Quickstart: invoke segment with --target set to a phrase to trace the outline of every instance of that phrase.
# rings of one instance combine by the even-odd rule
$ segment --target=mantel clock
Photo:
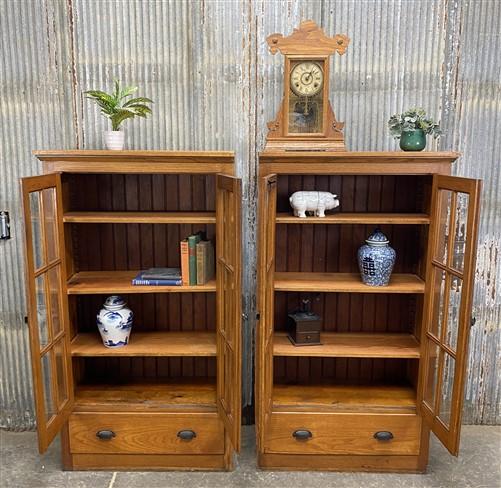
[[[337,121],[329,101],[329,58],[333,53],[344,54],[349,43],[347,35],[339,34],[329,38],[314,21],[309,20],[301,23],[288,38],[279,33],[268,36],[267,41],[272,55],[279,51],[285,56],[284,71],[284,97],[278,115],[274,121],[269,122],[266,149],[279,150],[345,150],[342,128],[344,124]]]

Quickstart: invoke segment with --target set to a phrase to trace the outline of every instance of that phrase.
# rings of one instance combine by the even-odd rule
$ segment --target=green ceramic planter
[[[426,135],[422,129],[417,129],[411,132],[402,132],[400,139],[400,148],[404,151],[420,151],[424,149],[426,145]]]

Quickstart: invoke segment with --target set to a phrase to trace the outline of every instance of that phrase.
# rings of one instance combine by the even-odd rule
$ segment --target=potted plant
[[[395,114],[391,116],[388,122],[390,133],[393,137],[400,140],[400,148],[405,151],[420,151],[424,149],[426,145],[426,135],[429,134],[436,138],[442,134],[438,123],[434,122],[431,118],[427,117],[424,109],[420,108],[412,108],[400,114]]]
[[[101,110],[101,113],[111,121],[112,130],[104,132],[106,148],[114,150],[122,150],[124,146],[124,132],[120,130],[121,124],[126,120],[137,116],[145,118],[151,113],[151,109],[147,104],[154,103],[151,99],[144,97],[129,98],[137,91],[138,87],[125,87],[122,89],[118,80],[115,80],[115,89],[113,93],[109,94],[103,91],[97,90],[90,90],[85,92],[88,98],[95,101]]]

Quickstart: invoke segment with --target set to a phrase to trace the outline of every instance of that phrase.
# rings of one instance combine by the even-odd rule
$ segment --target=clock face
[[[308,97],[312,97],[319,93],[323,86],[324,76],[321,66],[315,62],[305,61],[306,62],[301,62],[295,65],[291,71],[290,76],[290,85],[291,89],[297,96]]]

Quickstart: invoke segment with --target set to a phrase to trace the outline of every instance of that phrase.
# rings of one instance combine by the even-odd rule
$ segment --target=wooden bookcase
[[[232,469],[233,452],[240,447],[241,338],[240,333],[241,301],[240,225],[241,199],[240,180],[234,177],[234,155],[230,152],[106,151],[39,151],[34,154],[44,163],[44,175],[22,179],[26,237],[26,261],[30,335],[40,451],[44,452],[57,433],[62,432],[62,454],[64,469],[202,469]],[[200,229],[216,244],[216,279],[200,286],[132,286],[131,280],[139,270],[154,266],[180,266],[179,241]],[[103,346],[96,325],[96,315],[107,295],[122,294],[135,314],[129,346],[111,350]]]
[[[451,164],[459,154],[434,152],[288,152],[268,150],[260,154],[259,219],[259,317],[256,365],[256,417],[259,466],[269,469],[392,471],[423,472],[427,467],[430,429],[452,453],[457,456],[471,309],[480,185],[480,181],[449,176]],[[398,255],[389,286],[376,288],[362,284],[355,253],[375,226],[381,227]],[[288,340],[285,328],[288,313],[299,308],[302,298],[310,298],[314,311],[322,317],[321,345],[296,347]],[[327,190],[339,195],[340,207],[323,218],[294,218],[287,198],[296,190]]]

